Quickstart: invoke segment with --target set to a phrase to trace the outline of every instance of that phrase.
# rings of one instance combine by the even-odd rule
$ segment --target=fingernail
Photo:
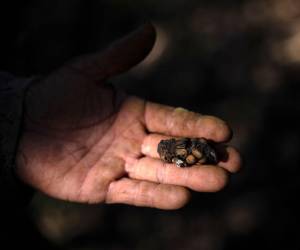
[[[178,107],[174,109],[174,112],[177,113],[183,113],[188,112],[190,111],[186,109],[181,107]]]

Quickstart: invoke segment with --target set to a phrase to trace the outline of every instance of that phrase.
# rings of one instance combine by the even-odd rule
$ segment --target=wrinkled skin
[[[121,203],[165,209],[177,209],[188,203],[190,190],[202,192],[214,192],[223,188],[227,182],[227,174],[236,172],[241,164],[239,153],[233,148],[224,145],[221,150],[227,155],[217,166],[196,166],[191,168],[181,169],[171,164],[166,164],[159,160],[157,146],[160,140],[173,136],[203,137],[219,142],[229,141],[232,133],[226,123],[216,117],[200,115],[189,111],[148,102],[139,98],[118,93],[105,82],[109,77],[124,72],[142,60],[150,52],[155,40],[155,31],[151,24],[146,24],[137,30],[100,53],[83,56],[65,65],[50,75],[33,84],[28,91],[25,102],[26,104],[25,125],[18,151],[16,174],[26,183],[52,197],[71,201],[87,203]]]

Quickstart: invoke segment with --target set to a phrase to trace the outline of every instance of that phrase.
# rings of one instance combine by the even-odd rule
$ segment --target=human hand
[[[218,118],[149,102],[132,96],[122,96],[104,82],[110,77],[127,70],[143,59],[151,49],[155,40],[155,30],[149,23],[141,28],[114,44],[103,52],[85,56],[63,66],[51,75],[31,86],[26,97],[25,126],[18,150],[16,173],[26,183],[52,197],[71,201],[89,203],[122,203],[166,209],[178,209],[188,202],[190,190],[201,192],[213,192],[222,189],[227,182],[229,173],[234,173],[240,168],[241,162],[239,154],[233,147],[221,146],[227,155],[217,166],[195,166],[188,168],[179,168],[172,164],[163,163],[158,157],[157,146],[160,140],[170,137],[203,137],[218,142],[226,142],[231,138],[231,132],[227,124]]]

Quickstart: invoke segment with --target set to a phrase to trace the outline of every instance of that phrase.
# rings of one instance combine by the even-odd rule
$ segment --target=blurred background
[[[155,24],[158,33],[157,42],[150,56],[140,65],[126,74],[112,80],[117,86],[131,94],[165,104],[184,107],[202,113],[216,115],[228,121],[235,134],[232,143],[241,150],[245,162],[243,170],[232,178],[229,186],[221,192],[213,194],[193,193],[192,200],[186,207],[177,211],[162,211],[146,208],[139,208],[122,205],[80,205],[54,200],[41,194],[35,196],[28,210],[28,220],[22,235],[24,242],[31,240],[33,246],[40,246],[44,249],[101,249],[114,250],[143,249],[147,250],[158,249],[216,250],[235,249],[300,249],[299,234],[299,207],[298,202],[300,182],[299,154],[300,148],[300,0],[233,0],[229,1],[193,0],[113,0],[109,1],[59,0],[40,0],[20,1],[12,0],[5,4],[1,3],[0,13],[1,23],[0,69],[14,74],[18,77],[47,74],[75,56],[100,49],[133,29],[146,20],[150,20]]]

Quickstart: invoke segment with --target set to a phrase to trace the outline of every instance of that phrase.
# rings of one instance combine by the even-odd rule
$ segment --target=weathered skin
[[[54,198],[76,202],[89,203],[120,203],[164,209],[178,209],[189,201],[191,189],[197,192],[215,192],[221,190],[227,183],[229,173],[236,173],[241,165],[240,154],[230,146],[223,147],[228,156],[225,160],[220,158],[219,163],[208,168],[200,165],[190,168],[166,167],[158,157],[157,148],[159,141],[172,136],[176,137],[205,138],[219,143],[228,142],[231,136],[231,130],[225,122],[216,117],[196,113],[186,110],[154,103],[131,96],[122,95],[106,83],[109,78],[126,71],[142,60],[150,52],[155,40],[155,31],[152,25],[146,24],[126,37],[113,44],[105,50],[81,57],[65,64],[61,68],[33,84],[27,92],[25,102],[24,127],[18,148],[16,163],[16,174],[22,181],[36,189]],[[185,155],[181,150],[180,155]]]

